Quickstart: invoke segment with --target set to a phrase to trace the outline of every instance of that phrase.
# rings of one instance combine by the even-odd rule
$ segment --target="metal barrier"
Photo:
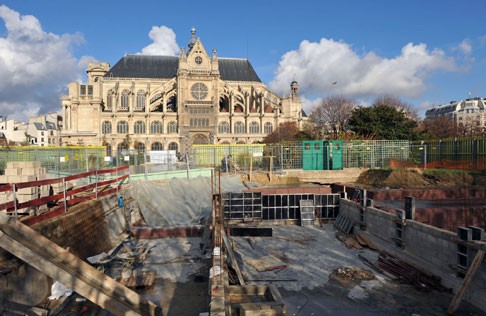
[[[9,184],[0,186],[0,191],[6,195],[10,193],[13,200],[0,204],[0,211],[4,211],[8,214],[18,217],[18,212],[23,209],[34,208],[47,205],[47,206],[56,210],[47,215],[41,214],[42,219],[54,216],[62,212],[67,211],[67,207],[81,202],[98,198],[107,195],[118,192],[123,181],[129,178],[128,170],[128,166],[117,168],[91,171],[65,177]],[[26,201],[21,202],[15,197],[19,190],[31,188],[40,188],[45,186],[49,186],[48,195]],[[88,179],[89,184],[84,185],[74,188],[68,188],[66,183],[80,179]],[[26,224],[36,222],[35,218],[25,221]],[[61,190],[56,193],[52,188],[57,185]]]
[[[52,173],[57,173],[58,175],[67,174],[74,174],[87,171],[101,169],[107,165],[104,163],[105,151],[105,147],[100,146],[92,147],[32,147],[13,147],[0,149],[0,171],[4,170],[7,162],[23,162],[36,161],[40,162],[42,167]]]
[[[223,167],[223,159],[231,156],[229,166],[232,171],[268,171],[303,169],[302,141],[274,144],[234,144],[212,145],[194,145],[191,152],[184,156],[179,154],[165,161],[151,162],[151,151],[139,150],[110,151],[107,157],[105,147],[18,147],[7,149],[0,149],[0,175],[3,171],[7,161],[39,161],[48,172],[58,177],[88,171],[129,165],[131,174],[139,174],[175,170],[181,168],[211,167],[218,169]],[[344,168],[397,168],[408,167],[450,169],[486,170],[486,137],[474,139],[455,139],[412,142],[405,140],[360,140],[342,141],[342,164]]]

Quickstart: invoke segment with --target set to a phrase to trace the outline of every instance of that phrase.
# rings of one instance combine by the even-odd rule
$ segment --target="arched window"
[[[122,142],[118,144],[117,148],[118,154],[122,154],[122,150],[123,151],[128,149],[125,142]]]
[[[175,142],[171,142],[168,147],[168,150],[173,150],[177,151],[178,149],[178,144]]]
[[[273,132],[273,127],[272,123],[268,122],[264,124],[264,132],[265,134],[269,134]]]
[[[143,90],[139,90],[141,91],[138,91],[136,101],[136,111],[144,111],[145,107],[145,100],[146,100],[145,96],[145,92]]]
[[[112,146],[108,144],[104,147],[106,147],[106,156],[112,156]]]
[[[152,134],[159,134],[163,133],[163,126],[161,122],[159,121],[154,121],[151,123],[150,132]]]
[[[111,134],[112,132],[112,126],[111,122],[107,121],[104,121],[102,124],[102,134]]]
[[[158,151],[163,150],[163,146],[162,143],[158,142],[154,142],[151,146],[151,150],[156,151]]]
[[[174,96],[172,96],[168,99],[167,104],[167,111],[170,112],[177,112],[177,98]]]
[[[208,137],[202,134],[198,134],[194,136],[193,140],[193,144],[208,144],[209,142]]]
[[[137,152],[142,152],[142,154],[145,150],[145,145],[144,143],[139,141],[137,144],[137,148],[135,148],[139,151]]]
[[[249,130],[250,128],[250,133],[255,134],[261,133],[260,132],[260,127],[258,123],[256,122],[251,122],[250,125]]]
[[[120,134],[128,134],[129,130],[128,126],[128,122],[126,121],[119,121],[117,124],[117,133]]]
[[[177,123],[174,121],[172,121],[168,123],[167,129],[167,133],[170,134],[179,132],[177,130]]]
[[[240,134],[245,133],[245,127],[243,123],[244,122],[236,122],[234,126],[234,133],[236,134]]]
[[[113,91],[111,90],[109,90],[107,94],[107,97],[106,110],[111,111],[113,108],[113,97],[114,99]]]
[[[218,133],[223,134],[230,133],[230,127],[228,122],[220,122],[218,128]]]
[[[128,111],[129,109],[129,92],[128,90],[124,90],[122,93],[121,97],[120,110],[124,111]]]
[[[144,122],[142,121],[136,121],[134,125],[134,134],[145,134],[146,130],[146,126]]]

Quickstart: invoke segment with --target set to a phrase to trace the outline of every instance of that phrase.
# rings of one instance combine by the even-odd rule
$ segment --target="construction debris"
[[[378,266],[382,269],[390,273],[395,276],[400,280],[415,286],[418,289],[424,291],[439,290],[443,290],[439,277],[430,274],[419,268],[406,263],[397,258],[392,256],[385,252],[381,252],[378,258]]]
[[[336,232],[336,238],[337,238],[345,244],[348,249],[355,248],[362,251],[363,247],[353,236],[345,236],[338,232],[337,234]]]
[[[364,232],[360,231],[356,231],[355,234],[356,239],[361,246],[367,247],[373,250],[378,250],[378,246],[377,246],[368,238]]]
[[[135,269],[128,278],[122,278],[119,282],[124,285],[130,288],[151,288],[155,280],[156,271],[142,271],[139,269]]]
[[[331,275],[341,280],[370,280],[374,279],[374,274],[370,271],[355,267],[346,267],[342,268],[339,268],[333,271]]]
[[[276,266],[280,268],[284,266],[286,267],[282,261],[275,257],[271,255],[270,256],[266,256],[258,259],[246,259],[244,260],[245,262],[256,270],[260,272],[269,271],[276,269],[277,269]]]

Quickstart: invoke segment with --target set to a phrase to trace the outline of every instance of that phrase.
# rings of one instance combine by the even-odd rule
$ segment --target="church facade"
[[[61,98],[62,105],[63,127],[61,134],[62,145],[105,145],[109,151],[129,149],[148,150],[174,150],[184,153],[190,151],[193,144],[245,144],[259,142],[268,134],[273,132],[281,123],[293,121],[301,128],[306,118],[297,94],[298,90],[297,82],[290,83],[289,97],[282,97],[269,90],[260,79],[247,59],[219,58],[215,50],[208,54],[193,28],[187,51],[181,48],[179,56],[126,55],[112,67],[106,62],[89,63],[86,84],[74,82],[69,84],[69,94]]]

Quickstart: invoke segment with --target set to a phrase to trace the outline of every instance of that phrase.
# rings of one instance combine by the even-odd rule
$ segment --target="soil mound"
[[[479,172],[472,172],[460,170],[430,170],[408,169],[374,169],[363,172],[359,177],[356,182],[361,185],[379,188],[388,188],[392,189],[407,188],[442,187],[484,186],[486,183],[486,174]]]

